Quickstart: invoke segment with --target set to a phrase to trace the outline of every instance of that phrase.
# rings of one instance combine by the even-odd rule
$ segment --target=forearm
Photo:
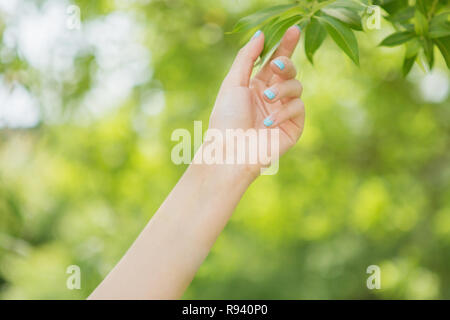
[[[206,165],[202,164],[190,166],[160,208],[122,259],[90,297],[92,299],[172,299],[179,298],[189,284],[219,234],[223,229],[244,192],[256,176],[254,172],[247,169],[243,166],[223,165]]]

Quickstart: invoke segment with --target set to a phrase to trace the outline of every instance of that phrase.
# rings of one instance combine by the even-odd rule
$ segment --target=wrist
[[[225,161],[218,161],[210,162],[205,159],[202,155],[204,146],[204,143],[199,149],[194,156],[192,163],[189,167],[195,168],[205,174],[209,174],[215,176],[225,182],[244,184],[250,185],[260,174],[261,170],[261,166],[259,164],[237,163],[228,163]]]

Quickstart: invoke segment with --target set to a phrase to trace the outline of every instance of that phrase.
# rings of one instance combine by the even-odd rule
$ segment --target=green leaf
[[[318,16],[317,18],[320,22],[326,29],[328,33],[339,47],[359,66],[359,55],[358,44],[355,36],[352,30],[348,27],[343,24],[339,21],[331,17],[327,16]]]
[[[306,17],[303,17],[297,24],[300,28],[302,30],[306,29],[306,28],[310,21],[310,19]]]
[[[425,35],[428,31],[428,21],[426,17],[420,10],[416,10],[415,12],[414,19],[414,25],[416,34],[421,35]]]
[[[409,20],[414,17],[415,12],[415,8],[413,7],[407,7],[400,10],[394,14],[387,17],[387,20],[391,22],[404,23],[405,23]]]
[[[373,5],[378,5],[382,7],[389,15],[394,15],[400,11],[407,6],[408,6],[408,0],[377,0],[373,1]]]
[[[419,38],[414,38],[406,43],[406,49],[405,56],[407,57],[411,57],[417,55],[421,47],[421,42],[420,44]]]
[[[403,71],[403,76],[407,76],[411,69],[417,57],[419,50],[421,47],[419,40],[416,38],[406,43],[406,49],[405,56],[402,69]]]
[[[320,10],[329,16],[330,16],[340,21],[348,26],[353,29],[362,31],[362,27],[361,18],[358,13],[347,8],[342,8],[326,7]]]
[[[450,13],[442,13],[444,14],[437,15],[432,18],[430,22],[429,34],[430,38],[437,38],[450,36],[450,23],[449,19],[450,17]]]
[[[314,18],[313,18],[306,28],[305,31],[305,52],[308,59],[313,64],[313,56],[316,51],[322,44],[326,36],[326,31],[320,23]]]
[[[428,0],[416,0],[416,6],[417,10],[421,12],[424,16],[426,15],[428,11],[427,6],[427,1],[432,2]]]
[[[335,18],[348,25],[352,28],[356,30],[362,30],[362,15],[366,10],[366,6],[361,3],[357,1],[337,0],[323,8],[321,11]]]
[[[409,57],[405,57],[404,60],[402,68],[403,76],[406,77],[409,73],[412,68],[417,57],[417,53],[415,56]]]
[[[325,0],[323,1],[315,1],[310,10],[310,13],[313,15],[320,11],[322,9],[333,4],[337,0]]]
[[[391,47],[399,45],[408,41],[414,38],[415,36],[416,35],[412,32],[408,31],[405,31],[401,32],[397,32],[390,35],[383,40],[380,44],[380,46],[386,46]]]
[[[448,68],[450,69],[450,35],[449,37],[441,38],[434,39],[434,43],[436,44],[445,60],[446,63]]]
[[[353,11],[357,13],[361,13],[366,10],[366,5],[364,5],[360,2],[358,1],[338,0],[336,1],[326,7],[329,8],[345,8],[349,10]]]
[[[405,57],[404,60],[402,68],[402,72],[404,77],[406,77],[409,73],[412,68],[417,57],[417,55],[416,55],[412,57]]]
[[[432,69],[434,64],[434,44],[431,39],[424,39],[422,42],[424,50],[425,57],[426,57],[429,68]]]
[[[281,39],[285,32],[288,28],[294,25],[302,19],[303,15],[296,15],[283,20],[277,18],[273,22],[269,23],[267,27],[263,29],[265,36],[266,36],[265,41],[264,48],[261,54],[261,59],[264,61],[268,54],[278,43]]]
[[[282,13],[298,5],[294,3],[292,4],[278,5],[261,10],[243,18],[238,21],[235,25],[231,33],[235,33],[248,30],[258,25],[271,18],[273,18]]]

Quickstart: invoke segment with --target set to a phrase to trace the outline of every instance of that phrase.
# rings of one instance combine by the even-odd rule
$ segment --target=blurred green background
[[[187,167],[174,165],[170,159],[172,130],[180,127],[193,131],[193,120],[204,120],[204,129],[221,82],[243,40],[241,35],[225,35],[239,18],[275,2],[234,0],[73,1],[45,0],[40,1],[18,0],[0,2],[0,299],[82,299],[88,296],[126,251]],[[450,121],[449,74],[442,57],[436,50],[436,68],[426,73],[416,65],[406,80],[400,75],[404,48],[381,48],[376,45],[394,30],[383,20],[382,29],[360,34],[361,68],[356,67],[329,38],[315,56],[314,67],[306,60],[301,43],[294,57],[303,86],[307,115],[305,131],[299,143],[281,159],[278,175],[261,177],[251,186],[183,298],[192,299],[278,299],[369,298],[450,299]],[[67,290],[67,266],[78,265],[81,269],[81,290]],[[369,290],[366,285],[368,265],[381,267],[381,290]],[[76,4],[81,10],[81,27],[77,27],[70,4]]]

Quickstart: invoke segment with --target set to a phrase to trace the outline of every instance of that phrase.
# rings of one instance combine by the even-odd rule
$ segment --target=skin
[[[125,255],[90,296],[89,299],[176,299],[180,298],[209,252],[216,239],[225,226],[242,196],[251,183],[258,177],[262,164],[195,164],[195,158],[180,180]],[[264,120],[268,117],[274,122],[269,128],[279,128],[280,155],[293,146],[302,134],[305,114],[304,105],[300,98],[302,87],[299,81],[295,80],[296,70],[290,58],[299,40],[300,30],[295,26],[288,29],[282,39],[279,47],[270,60],[255,76],[251,78],[253,67],[263,48],[264,42],[264,33],[258,33],[239,51],[219,91],[211,117],[209,127],[223,131],[227,129],[265,129]],[[263,93],[267,88],[276,94],[275,98],[269,100]],[[281,70],[273,60],[280,60],[286,66]]]

